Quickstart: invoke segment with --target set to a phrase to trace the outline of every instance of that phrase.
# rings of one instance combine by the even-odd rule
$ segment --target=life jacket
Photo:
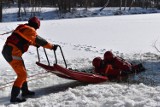
[[[23,24],[24,25],[19,25],[7,39],[6,44],[10,44],[14,45],[23,53],[27,51],[29,47],[29,45],[34,45],[35,39],[37,35],[35,29],[27,25]]]
[[[95,67],[95,71],[94,72],[101,75],[109,76],[110,78],[110,76],[114,77],[119,76],[121,75],[121,71],[117,69],[113,69],[112,65],[109,64],[104,67]]]
[[[114,57],[112,65],[114,69],[117,69],[123,71],[131,71],[131,69],[132,65],[130,63],[119,57]]]

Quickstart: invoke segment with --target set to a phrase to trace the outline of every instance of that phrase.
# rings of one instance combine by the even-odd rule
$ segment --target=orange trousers
[[[14,59],[10,62],[9,63],[14,70],[17,75],[17,78],[14,83],[14,86],[16,86],[20,88],[21,88],[23,83],[25,82],[27,78],[27,74],[23,60],[24,59],[20,60],[16,60]]]

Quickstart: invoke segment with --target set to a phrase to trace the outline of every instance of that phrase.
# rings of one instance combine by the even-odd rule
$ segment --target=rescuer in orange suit
[[[104,53],[104,57],[103,59],[100,57],[95,57],[92,62],[92,64],[94,67],[94,73],[96,73],[102,75],[106,75],[109,79],[113,79],[118,78],[123,76],[127,76],[129,74],[138,73],[145,70],[145,69],[141,63],[136,65],[134,65],[121,58],[117,56],[114,56],[112,52],[111,51],[107,51]]]
[[[11,92],[11,97],[10,102],[14,103],[19,102],[23,102],[27,100],[24,98],[18,98],[18,96],[20,92],[21,89],[22,91],[22,97],[33,96],[35,95],[35,92],[33,92],[28,89],[27,80],[27,74],[23,59],[22,58],[23,53],[25,53],[28,49],[30,45],[37,46],[42,46],[42,47],[50,49],[55,50],[57,49],[57,45],[54,45],[48,42],[44,39],[41,37],[37,35],[36,31],[40,26],[40,22],[39,18],[35,17],[31,17],[33,18],[30,18],[27,24],[23,24],[19,25],[7,39],[3,48],[2,53],[5,59],[11,66],[14,70],[17,75],[17,78],[14,83]]]

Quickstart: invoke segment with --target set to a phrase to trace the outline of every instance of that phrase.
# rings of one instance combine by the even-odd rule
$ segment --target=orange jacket
[[[28,50],[29,45],[32,45],[37,46],[35,45],[43,46],[45,48],[52,49],[53,47],[53,45],[49,43],[44,39],[38,36],[35,29],[34,28],[29,26],[25,24],[21,24],[23,25],[19,25],[7,39],[6,44],[11,46],[13,47],[12,51],[12,55],[19,56],[20,56],[25,52]]]
[[[104,67],[102,68],[95,68],[94,72],[102,75],[111,76],[119,76],[121,73],[121,71],[116,69],[114,69],[113,70],[112,65],[109,64]]]
[[[130,63],[119,57],[114,57],[112,63],[111,64],[113,68],[118,70],[125,71],[130,71],[132,66]]]

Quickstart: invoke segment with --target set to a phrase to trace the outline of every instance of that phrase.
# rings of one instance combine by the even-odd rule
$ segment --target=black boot
[[[27,82],[24,82],[21,89],[22,91],[22,97],[31,97],[35,95],[35,92],[34,92],[28,90],[28,86]]]
[[[25,102],[27,100],[25,99],[21,99],[16,97],[18,96],[20,92],[20,88],[15,86],[13,86],[12,89],[11,93],[11,97],[10,102],[12,103],[16,103]]]
[[[140,64],[142,63],[138,64],[139,70],[141,71],[145,71],[146,70],[142,64]]]
[[[132,73],[138,73],[142,72],[146,70],[142,64],[141,63],[132,67]]]

